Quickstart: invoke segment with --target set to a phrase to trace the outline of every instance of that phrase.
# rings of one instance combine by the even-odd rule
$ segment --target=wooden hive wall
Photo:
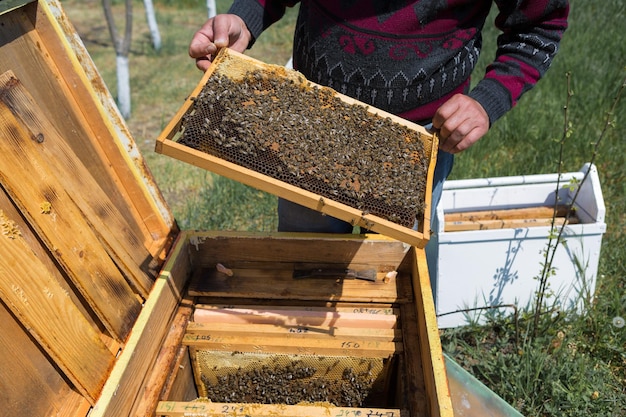
[[[0,332],[3,336],[0,381],[2,403],[10,407],[2,412],[25,415],[84,415],[98,399],[114,365],[119,351],[123,350],[178,230],[105,86],[59,3],[54,0],[31,1],[23,0],[0,4],[0,149],[0,266]]]

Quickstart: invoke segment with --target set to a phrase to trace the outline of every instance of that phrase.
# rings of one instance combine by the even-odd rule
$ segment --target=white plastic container
[[[514,312],[510,304],[522,308],[532,304],[537,290],[547,247],[550,227],[544,226],[449,232],[444,231],[444,213],[531,207],[554,204],[558,174],[447,181],[443,193],[437,209],[437,220],[433,226],[437,230],[429,256],[429,265],[435,299],[439,328],[447,328],[468,324],[469,320],[482,322],[486,314]],[[552,265],[555,269],[555,275],[549,278],[549,293],[553,295],[546,301],[563,309],[578,308],[583,297],[588,297],[594,293],[602,238],[606,228],[604,221],[605,208],[596,167],[587,163],[580,171],[561,175],[559,197],[561,202],[569,203],[574,196],[576,187],[570,187],[572,180],[581,182],[588,169],[590,174],[581,185],[581,190],[575,202],[576,213],[581,223],[568,225],[564,233],[565,243],[558,246]]]

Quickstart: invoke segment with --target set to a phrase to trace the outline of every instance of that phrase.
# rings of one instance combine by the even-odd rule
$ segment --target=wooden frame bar
[[[143,307],[127,343],[116,362],[97,402],[88,416],[93,417],[112,417],[134,415],[134,410],[141,405],[140,399],[143,390],[147,389],[146,377],[154,365],[169,330],[169,324],[173,319],[182,299],[184,289],[190,273],[189,259],[185,255],[188,248],[188,240],[183,232],[179,239],[180,244],[175,246]]]
[[[361,327],[309,326],[311,325],[284,325],[268,324],[261,326],[254,324],[236,324],[219,322],[217,323],[208,323],[190,322],[187,326],[185,335],[206,337],[212,335],[218,335],[236,333],[245,334],[249,336],[264,336],[281,335],[295,338],[301,335],[306,334],[310,338],[320,337],[324,338],[330,335],[341,337],[360,337],[375,340],[392,341],[396,341],[400,340],[401,331],[396,329],[367,328],[363,328],[360,322]]]
[[[370,314],[356,313],[332,309],[316,310],[304,310],[293,308],[289,309],[255,308],[228,308],[210,309],[201,307],[196,309],[194,316],[194,322],[205,323],[253,324],[278,324],[286,326],[319,326],[348,327],[364,327],[386,329],[396,328],[397,318],[394,314]]]
[[[201,402],[178,402],[167,401],[159,403],[157,410],[157,415],[172,417],[196,416],[201,417],[211,417],[216,416],[233,417],[237,416],[260,417],[278,416],[285,417],[315,417],[340,416],[369,416],[392,417],[409,417],[408,412],[398,409],[359,408],[322,406],[247,404],[233,404]]]
[[[568,224],[576,224],[580,222],[574,212],[570,213],[570,208],[564,205],[559,205],[555,211],[555,206],[542,206],[521,208],[459,212],[444,213],[445,224],[444,228],[445,232],[479,230],[510,228],[520,228],[540,226],[550,226],[561,227],[565,222],[566,217]]]

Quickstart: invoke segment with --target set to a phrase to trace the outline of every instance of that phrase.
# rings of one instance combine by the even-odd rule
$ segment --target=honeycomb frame
[[[385,234],[419,247],[424,247],[430,233],[430,198],[437,147],[437,136],[420,126],[342,95],[327,87],[322,87],[308,81],[298,72],[279,66],[266,64],[227,49],[222,49],[210,68],[173,119],[157,140],[156,151],[206,169],[369,230]],[[357,131],[364,138],[360,142],[380,142],[375,148],[367,149],[356,145],[356,153],[347,157],[349,146],[342,148],[341,159],[324,155],[324,149],[331,153],[340,146],[335,135],[329,143],[316,146],[317,142],[307,141],[315,126],[328,123],[334,133],[346,125],[346,130],[336,136],[348,137],[340,143],[352,140],[360,122],[371,136]],[[276,103],[279,107],[269,109],[260,121],[251,121],[253,115],[260,112],[269,104],[259,105],[263,101]],[[329,110],[307,127],[303,121],[324,110]],[[282,118],[271,132],[263,131],[273,120]],[[232,93],[235,85],[244,85],[245,92]],[[321,149],[309,155],[305,153],[307,147]],[[258,80],[261,87],[249,83]],[[408,207],[399,207],[406,201]],[[287,130],[278,131],[285,125]]]

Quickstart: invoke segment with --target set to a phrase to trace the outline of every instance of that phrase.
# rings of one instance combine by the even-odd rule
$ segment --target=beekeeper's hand
[[[218,50],[223,47],[228,47],[239,52],[243,52],[248,46],[252,38],[251,34],[243,20],[239,16],[232,14],[221,14],[207,20],[203,26],[195,33],[190,43],[189,50],[189,55],[196,60],[196,65],[201,71],[206,71],[210,65]]]
[[[487,113],[479,102],[466,95],[456,94],[439,108],[432,119],[433,127],[439,130],[439,149],[451,153],[457,153],[467,149],[487,133],[490,127],[490,122]]]

